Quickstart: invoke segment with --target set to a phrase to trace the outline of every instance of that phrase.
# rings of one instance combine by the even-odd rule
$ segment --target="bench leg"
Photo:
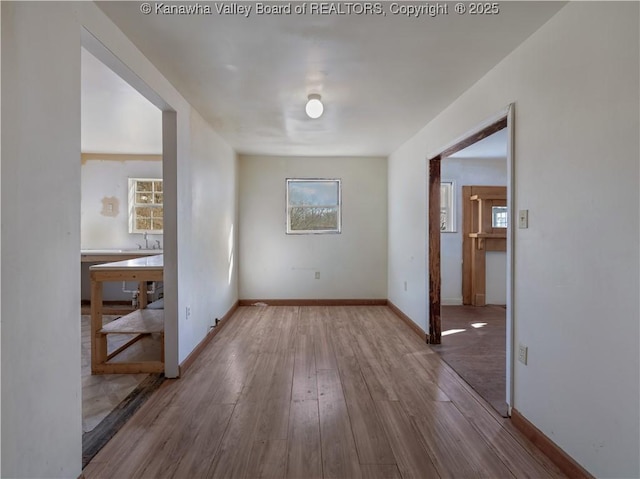
[[[147,290],[147,281],[140,281],[138,286],[139,292],[139,304],[138,309],[144,309],[146,308],[148,303]]]

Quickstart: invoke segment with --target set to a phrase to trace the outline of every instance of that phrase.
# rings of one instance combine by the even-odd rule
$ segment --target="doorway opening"
[[[512,317],[512,234],[509,220],[512,216],[513,164],[512,146],[513,122],[513,105],[454,142],[429,160],[429,304],[430,308],[429,341],[451,367],[503,416],[508,416],[511,399]]]
[[[82,156],[81,238],[82,358],[82,381],[83,467],[131,416],[134,412],[162,382],[165,374],[173,378],[177,369],[177,315],[173,315],[177,299],[175,268],[161,266],[165,264],[175,265],[176,209],[177,201],[175,175],[177,150],[175,112],[132,71],[83,27],[81,32]],[[136,260],[160,265],[160,276],[138,281],[122,276],[97,279],[89,268]],[[150,330],[145,318],[150,315],[157,319]]]

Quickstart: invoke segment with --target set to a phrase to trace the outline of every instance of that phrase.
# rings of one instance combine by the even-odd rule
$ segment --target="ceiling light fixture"
[[[308,94],[308,100],[306,104],[305,109],[306,113],[310,118],[315,119],[319,118],[323,113],[324,108],[321,100],[321,96],[318,94]]]

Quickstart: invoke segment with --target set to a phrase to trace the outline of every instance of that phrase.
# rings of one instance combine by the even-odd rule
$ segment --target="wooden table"
[[[145,310],[147,303],[147,281],[163,281],[163,255],[157,255],[90,266],[91,286],[91,338],[92,374],[117,373],[151,373],[164,372],[164,356],[162,352],[160,360],[150,361],[106,363],[112,358],[146,334],[161,332],[164,343],[164,314],[162,310]],[[103,282],[110,281],[139,281],[139,310],[116,320],[103,328],[102,322],[103,310],[102,298]],[[110,354],[107,350],[107,337],[109,333],[137,334],[137,336]],[[164,350],[163,343],[160,351]]]

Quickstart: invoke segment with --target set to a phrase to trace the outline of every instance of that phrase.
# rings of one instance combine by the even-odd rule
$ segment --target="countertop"
[[[100,264],[91,266],[90,271],[128,270],[163,270],[163,254],[158,254],[150,256],[145,256],[137,258],[119,261]]]
[[[149,256],[161,255],[163,251],[162,249],[81,249],[81,262],[83,263],[120,261],[130,259]]]

